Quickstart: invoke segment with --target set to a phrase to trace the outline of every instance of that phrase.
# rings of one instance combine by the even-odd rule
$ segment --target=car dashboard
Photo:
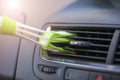
[[[77,36],[69,38],[73,40],[91,42],[91,46],[87,47],[72,46],[68,44],[61,44],[63,43],[54,44],[63,47],[64,47],[69,50],[73,50],[77,53],[73,54],[56,51],[47,51],[41,48],[40,48],[39,52],[35,53],[34,62],[34,71],[39,78],[47,80],[49,77],[49,80],[100,80],[118,80],[120,79],[119,74],[120,73],[119,66],[119,45],[120,39],[119,41],[120,36],[119,27],[120,29],[119,22],[119,18],[120,20],[119,13],[120,13],[119,8],[111,5],[113,4],[108,1],[98,0],[81,0],[65,8],[64,9],[48,18],[48,22],[44,25],[43,29],[45,29],[50,26],[52,30],[59,31],[66,31],[68,32],[77,34]],[[65,47],[65,46],[69,46],[70,47]],[[38,60],[36,59],[38,56]],[[41,53],[39,54],[36,53]]]
[[[21,49],[18,56],[19,59],[16,63],[17,66],[16,71],[14,74],[15,80],[67,80],[120,80],[120,7],[119,5],[120,1],[118,0],[78,0],[73,3],[69,5],[57,12],[48,17],[43,23],[44,24],[41,29],[47,30],[46,29],[50,26],[52,30],[57,31],[66,31],[77,35],[78,36],[69,37],[71,40],[76,41],[82,41],[91,43],[90,46],[84,47],[76,46],[68,44],[61,43],[53,44],[62,47],[66,48],[65,49],[74,51],[76,53],[69,53],[57,51],[54,51],[44,50],[41,46],[37,45],[32,45],[34,44],[28,45],[30,43],[24,40],[22,41],[24,41],[21,45]],[[26,46],[28,47],[23,47]],[[28,50],[31,49],[33,50]]]

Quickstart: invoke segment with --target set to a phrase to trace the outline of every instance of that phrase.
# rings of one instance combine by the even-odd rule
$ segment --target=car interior
[[[120,80],[120,0],[0,0],[0,15],[6,15],[26,25],[32,26],[43,30],[47,30],[50,26],[52,31],[65,31],[76,35],[68,38],[73,42],[69,43],[52,43],[53,45],[61,47],[67,50],[66,52],[53,50],[45,50],[42,46],[33,43],[20,37],[13,36],[9,35],[4,35],[0,34],[0,80]],[[38,41],[38,38],[32,38]],[[36,33],[41,35],[41,33]]]

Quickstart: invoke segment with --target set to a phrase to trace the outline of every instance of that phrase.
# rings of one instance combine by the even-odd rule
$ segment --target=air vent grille
[[[66,28],[62,26],[63,27],[59,27],[55,26],[51,28],[53,29],[51,30],[60,31],[66,31],[68,32],[77,34],[77,36],[71,37],[69,38],[72,40],[80,41],[84,41],[92,43],[90,47],[78,47],[77,45],[77,47],[69,45],[70,44],[65,45],[67,44],[59,44],[59,46],[68,46],[70,47],[66,49],[70,50],[74,50],[76,52],[75,54],[71,54],[60,52],[47,51],[48,56],[54,58],[58,58],[71,59],[83,61],[96,62],[105,63],[108,51],[111,41],[112,38],[115,30],[113,29],[103,28],[87,27],[76,27],[78,28],[70,27],[70,28],[68,27]]]
[[[119,41],[115,55],[114,64],[120,64],[120,38]]]

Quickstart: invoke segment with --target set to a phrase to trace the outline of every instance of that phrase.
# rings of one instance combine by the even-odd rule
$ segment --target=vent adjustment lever
[[[89,46],[93,43],[89,42],[82,41],[78,41],[72,40],[74,41],[70,41],[70,45],[80,47],[91,47]]]

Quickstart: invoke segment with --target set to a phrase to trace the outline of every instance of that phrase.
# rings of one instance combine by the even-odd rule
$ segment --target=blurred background
[[[34,26],[40,26],[41,21],[45,20],[48,16],[63,8],[69,4],[75,1],[76,0],[0,0],[0,15],[4,15],[4,14],[12,17],[22,22],[23,22],[23,20],[24,16],[22,15],[26,15],[27,17],[26,24],[28,24]]]

